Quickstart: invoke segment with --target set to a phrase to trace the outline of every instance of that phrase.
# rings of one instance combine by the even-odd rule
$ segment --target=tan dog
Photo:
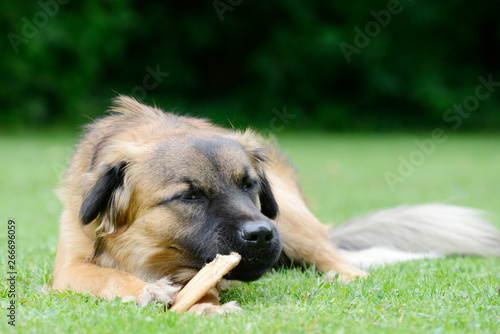
[[[366,274],[346,261],[333,245],[325,228],[307,208],[293,169],[280,152],[252,131],[240,132],[219,128],[205,120],[178,116],[139,103],[131,98],[118,97],[111,114],[93,123],[79,144],[66,171],[60,194],[64,209],[61,219],[60,237],[55,264],[53,287],[60,290],[68,288],[81,292],[89,290],[93,294],[110,300],[118,297],[136,301],[141,307],[151,302],[172,303],[180,286],[185,285],[204,264],[212,260],[218,253],[225,254],[235,251],[242,255],[242,261],[226,278],[245,281],[255,280],[275,265],[291,260],[298,264],[313,265],[333,278],[337,275],[346,280]],[[217,289],[212,289],[191,311],[201,313],[221,313],[239,310],[235,302],[219,306]],[[498,235],[484,246],[483,230],[490,234],[497,231],[478,219],[473,211],[467,211],[480,225],[470,237],[480,240],[488,256],[500,244]],[[344,243],[351,249],[368,248],[375,244],[366,235],[360,243],[355,241],[358,230],[353,233],[341,233],[340,247]],[[461,252],[469,241],[453,239],[451,249],[411,249]],[[392,237],[400,237],[404,231]]]

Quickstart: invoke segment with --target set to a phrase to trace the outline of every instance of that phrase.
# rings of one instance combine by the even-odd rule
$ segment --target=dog
[[[89,291],[94,295],[111,300],[120,297],[125,301],[133,301],[142,306],[155,302],[172,305],[177,293],[203,266],[217,255],[238,252],[242,257],[241,263],[225,277],[230,280],[255,281],[271,268],[287,263],[315,267],[329,279],[351,280],[368,274],[359,267],[455,253],[467,255],[500,256],[500,233],[481,218],[480,213],[472,209],[434,204],[384,210],[354,220],[328,231],[308,209],[296,177],[296,171],[277,147],[251,130],[239,131],[218,127],[204,119],[175,115],[140,103],[129,97],[117,96],[108,115],[92,123],[77,146],[66,171],[58,194],[64,206],[60,221],[60,236],[55,260],[53,288],[59,290]],[[188,311],[200,314],[219,314],[240,311],[235,301],[219,305],[219,288],[214,288]]]

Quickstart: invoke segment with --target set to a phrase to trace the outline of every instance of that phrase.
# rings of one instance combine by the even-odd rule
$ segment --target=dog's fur
[[[313,265],[332,279],[337,277],[346,281],[366,273],[350,264],[346,256],[359,261],[359,251],[375,247],[388,247],[404,251],[384,262],[399,261],[414,257],[410,252],[421,252],[420,257],[441,255],[452,252],[462,254],[500,255],[500,235],[495,229],[482,220],[477,212],[466,209],[440,205],[392,209],[360,218],[333,230],[333,238],[308,209],[296,179],[295,171],[279,151],[252,131],[238,132],[217,127],[205,120],[178,116],[139,103],[131,98],[117,97],[110,115],[91,124],[72,157],[59,194],[64,206],[61,218],[60,237],[55,263],[54,288],[87,291],[106,299],[120,297],[145,305],[151,302],[172,303],[178,290],[207,262],[220,253],[239,252],[244,259],[226,278],[247,281],[257,279],[271,267],[292,261],[301,265]],[[238,310],[236,303],[218,304],[218,291],[214,288],[190,310],[199,313],[222,313]],[[343,250],[338,251],[332,240]]]

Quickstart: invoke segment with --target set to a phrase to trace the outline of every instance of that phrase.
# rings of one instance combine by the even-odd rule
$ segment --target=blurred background
[[[455,0],[439,1],[322,1],[318,0],[300,1],[259,2],[243,0],[212,0],[204,2],[108,0],[95,1],[41,0],[37,1],[1,1],[0,6],[0,26],[4,36],[0,40],[0,131],[24,128],[80,125],[102,114],[116,94],[126,94],[168,110],[208,117],[223,125],[270,127],[277,118],[291,130],[360,131],[396,130],[416,130],[439,126],[471,130],[492,131],[500,129],[500,90],[500,64],[500,2],[488,0],[469,2]],[[480,76],[491,84],[477,92]],[[462,114],[453,111],[454,105],[464,105],[468,111]]]

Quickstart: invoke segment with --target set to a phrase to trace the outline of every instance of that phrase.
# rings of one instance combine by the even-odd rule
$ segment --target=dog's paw
[[[144,307],[151,303],[161,303],[166,305],[173,304],[180,288],[179,286],[175,285],[168,278],[164,278],[154,283],[150,283],[145,285],[137,298],[132,296],[123,297],[122,301],[124,303],[133,301],[137,303],[139,307]]]
[[[350,282],[358,278],[366,278],[368,275],[368,273],[362,270],[352,267],[348,269],[344,269],[341,271],[331,270],[326,273],[325,277],[325,281],[327,281],[331,282],[336,280],[341,282],[346,283]]]
[[[218,315],[224,315],[241,312],[242,310],[235,301],[231,301],[222,305],[215,305],[211,303],[202,303],[193,305],[188,311],[189,313],[193,313],[197,315],[213,316]]]

